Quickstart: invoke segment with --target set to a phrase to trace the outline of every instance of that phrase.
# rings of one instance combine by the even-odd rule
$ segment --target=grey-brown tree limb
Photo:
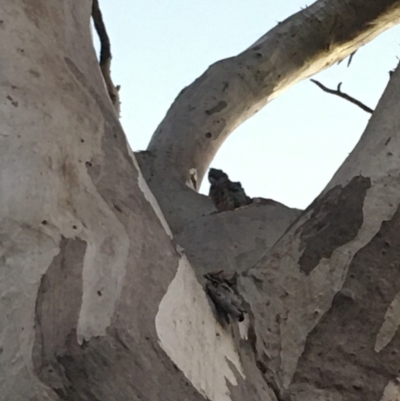
[[[118,116],[120,115],[120,107],[119,86],[115,86],[112,80],[111,73],[111,63],[112,57],[110,40],[107,32],[98,0],[92,0],[92,17],[95,29],[98,35],[100,43],[100,56],[99,63],[106,87],[115,110]]]
[[[398,1],[320,0],[279,24],[239,55],[215,63],[199,78],[180,93],[153,135],[146,153],[138,154],[138,162],[151,189],[159,201],[169,223],[173,229],[179,231],[191,218],[193,204],[183,201],[188,195],[184,187],[196,175],[198,189],[211,161],[225,140],[235,128],[292,85],[319,72],[343,59],[388,28],[398,23],[400,17]],[[207,205],[200,205],[199,213],[208,213]],[[165,196],[166,191],[174,193],[173,197]]]
[[[341,91],[341,87],[342,83],[341,81],[337,86],[337,89],[331,89],[327,87],[320,82],[314,79],[309,80],[312,82],[324,91],[330,94],[332,94],[342,98],[356,105],[363,110],[371,114],[373,113],[373,110],[357,99]]]
[[[0,61],[0,172],[0,399],[17,401],[204,400],[222,401],[393,400],[399,397],[399,248],[400,70],[395,71],[360,141],[319,197],[303,213],[270,200],[218,214],[209,199],[188,187],[195,178],[200,183],[206,168],[228,134],[245,119],[286,89],[343,58],[400,21],[400,1],[322,0],[280,24],[240,55],[214,64],[206,73],[178,96],[145,152],[137,155],[144,170],[140,170],[117,118],[96,59],[89,28],[91,3],[66,0],[60,2],[7,0],[0,3]],[[221,325],[204,290],[203,273],[219,270],[238,272],[237,287],[246,304],[246,321]]]

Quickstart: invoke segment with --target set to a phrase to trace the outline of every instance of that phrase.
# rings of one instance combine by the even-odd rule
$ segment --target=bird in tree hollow
[[[230,181],[228,175],[221,170],[212,168],[209,171],[208,178],[211,185],[210,188],[209,196],[219,212],[236,209],[237,208],[248,205],[252,203],[252,199],[247,196],[240,182],[234,182]]]

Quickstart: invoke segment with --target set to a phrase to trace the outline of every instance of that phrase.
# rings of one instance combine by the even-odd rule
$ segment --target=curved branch
[[[165,181],[170,176],[183,183],[190,180],[190,171],[197,171],[198,189],[209,164],[224,141],[235,128],[258,111],[271,100],[297,82],[311,76],[348,56],[360,47],[400,21],[400,2],[396,0],[373,1],[357,0],[319,0],[311,6],[287,19],[265,35],[249,48],[237,56],[220,61],[211,66],[202,76],[180,93],[154,134],[148,147],[152,159],[151,173],[154,177],[162,173]]]
[[[328,88],[318,81],[313,79],[310,80],[315,84],[321,89],[326,92],[340,97],[356,105],[362,109],[363,110],[371,114],[372,114],[374,110],[370,108],[358,100],[347,94],[341,91],[341,87],[342,83],[339,83],[336,90]]]

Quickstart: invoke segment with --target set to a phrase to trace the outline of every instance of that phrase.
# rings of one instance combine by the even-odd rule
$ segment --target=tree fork
[[[400,22],[400,1],[320,0],[309,7],[295,14],[279,24],[241,54],[215,63],[192,84],[181,91],[153,135],[146,152],[138,153],[138,161],[146,179],[159,202],[173,231],[178,232],[195,214],[200,215],[210,212],[210,205],[198,197],[188,195],[185,188],[196,177],[195,189],[199,189],[206,170],[220,147],[233,130],[292,85],[317,73],[345,58],[384,31]],[[186,205],[181,200],[189,196],[194,199]]]
[[[290,397],[291,401],[338,399],[375,401],[396,388],[398,337],[398,265],[399,147],[399,71],[395,72],[359,144],[318,199],[301,216],[298,211],[282,211],[278,231],[272,221],[269,226],[275,235],[257,239],[256,230],[248,231],[258,244],[255,252],[239,219],[235,227],[246,247],[232,252],[231,236],[219,236],[221,241],[209,253],[199,235],[210,235],[207,222],[193,219],[174,238],[159,206],[137,167],[103,83],[89,33],[90,3],[66,0],[61,7],[45,0],[35,2],[35,8],[21,0],[8,0],[0,5],[2,16],[0,30],[9,40],[0,41],[1,89],[5,100],[0,103],[1,265],[0,296],[0,395],[6,400],[86,400],[140,399],[153,401],[186,400],[273,400]],[[214,262],[226,271],[236,261],[242,268],[238,286],[249,313],[248,325],[232,325],[232,331],[224,330],[216,322],[199,278],[202,269],[214,270]],[[366,3],[378,13],[357,39],[365,41],[397,22],[398,2],[373,2]],[[214,218],[231,230],[233,218],[246,215],[258,224],[256,206],[201,218]],[[181,250],[187,229],[197,240],[198,249]],[[219,102],[207,105],[208,118],[225,110]],[[341,49],[335,33],[337,22],[331,24],[332,49]],[[307,63],[304,71],[288,80],[292,83],[311,72]],[[257,96],[244,85],[238,88],[254,100]],[[269,34],[251,47],[262,46],[269,41]],[[190,195],[179,198],[186,203],[195,192],[187,187]],[[366,22],[364,7],[360,6],[358,16]],[[164,177],[181,177],[168,169]],[[270,203],[275,212],[284,208]],[[173,192],[166,191],[164,195],[172,200]],[[203,107],[202,103],[188,103],[195,107]],[[283,82],[274,96],[286,87]],[[331,7],[336,3],[317,2]],[[177,160],[179,173],[184,165]]]

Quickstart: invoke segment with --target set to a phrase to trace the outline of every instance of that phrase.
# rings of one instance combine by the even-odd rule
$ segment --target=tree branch
[[[349,67],[355,54],[357,50],[352,53],[351,54],[349,57],[348,64],[347,62],[347,67]]]
[[[173,229],[178,229],[193,218],[194,213],[205,214],[209,205],[203,205],[197,209],[187,200],[193,196],[185,183],[190,183],[193,176],[197,177],[196,188],[200,188],[202,179],[219,148],[234,129],[257,112],[270,101],[296,83],[317,73],[345,58],[386,30],[400,22],[400,0],[373,1],[357,0],[319,0],[305,10],[294,15],[280,23],[241,54],[215,63],[198,79],[179,94],[153,135],[147,150],[136,155],[143,174]]]
[[[100,59],[99,63],[100,67],[111,101],[118,116],[120,115],[120,106],[119,91],[120,87],[114,85],[111,76],[111,62],[112,58],[111,49],[111,45],[109,37],[107,33],[106,29],[100,8],[98,0],[93,0],[92,7],[92,16],[95,28],[99,38],[101,47],[100,54]]]
[[[396,0],[375,1],[353,0],[319,0],[306,9],[292,16],[279,24],[250,47],[239,55],[215,63],[198,79],[180,93],[151,139],[148,149],[154,157],[153,176],[155,180],[158,172],[167,180],[166,174],[174,176],[183,183],[190,180],[190,169],[196,170],[198,179],[197,187],[199,188],[204,174],[219,148],[234,129],[257,112],[271,100],[296,83],[311,76],[348,56],[383,32],[400,22],[400,2]]]
[[[365,111],[372,114],[374,110],[363,104],[363,103],[349,95],[341,91],[341,87],[342,83],[340,82],[338,85],[336,90],[328,88],[318,81],[313,79],[309,80],[317,85],[317,86],[325,92],[338,96],[356,105]]]

